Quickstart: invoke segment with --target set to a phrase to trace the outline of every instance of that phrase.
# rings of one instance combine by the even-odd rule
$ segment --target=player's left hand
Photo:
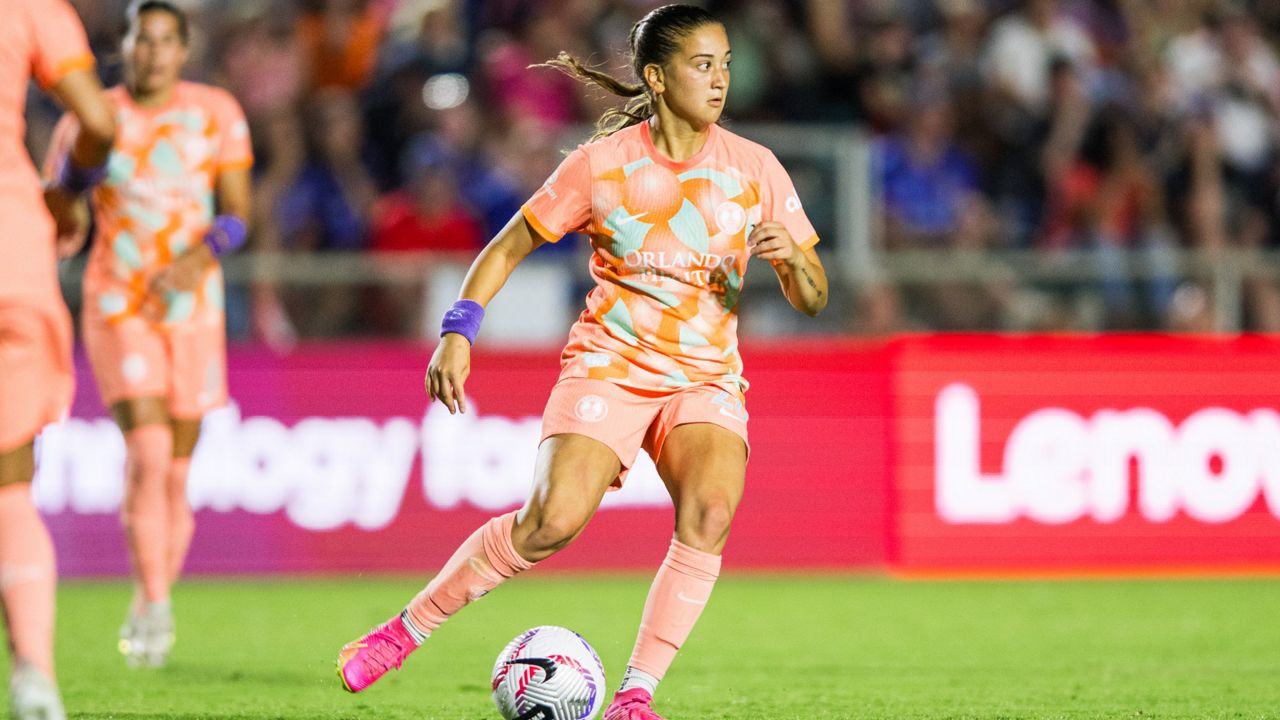
[[[214,264],[214,259],[208,247],[202,241],[181,254],[169,265],[161,269],[152,277],[149,288],[153,295],[162,295],[167,292],[193,292],[198,286],[205,273]]]
[[[797,247],[789,232],[781,223],[769,221],[756,226],[747,239],[747,246],[751,255],[766,260],[775,265],[781,262],[793,262],[795,258],[802,257],[797,251]]]

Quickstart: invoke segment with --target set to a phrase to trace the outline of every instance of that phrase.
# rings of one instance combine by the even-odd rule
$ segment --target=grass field
[[[932,582],[850,577],[727,576],[661,688],[656,708],[671,720],[732,718],[1280,718],[1280,579],[1016,582]],[[412,719],[497,718],[486,686],[494,657],[510,638],[533,624],[563,624],[592,640],[604,661],[612,689],[627,659],[649,579],[640,576],[520,578],[487,597],[444,626],[404,667],[358,697],[339,691],[332,663],[339,646],[389,615],[419,588],[412,579],[249,581],[193,580],[175,595],[179,639],[169,666],[162,670],[127,670],[115,649],[115,635],[130,590],[123,584],[67,582],[61,586],[58,641],[60,680],[72,718],[361,718]]]

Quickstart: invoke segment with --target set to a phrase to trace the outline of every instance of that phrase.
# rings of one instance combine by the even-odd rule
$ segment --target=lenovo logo
[[[1021,518],[1053,525],[1085,519],[1107,524],[1134,512],[1151,522],[1166,522],[1180,513],[1204,523],[1225,523],[1237,518],[1263,497],[1271,513],[1280,519],[1280,412],[1260,408],[1246,413],[1213,406],[1198,410],[1176,425],[1158,410],[1141,407],[1124,410],[1102,409],[1087,417],[1062,408],[1039,408],[1019,420],[1004,443],[1001,465],[995,473],[984,473],[980,465],[981,420],[979,395],[969,385],[951,384],[940,390],[935,403],[935,508],[941,520],[958,524],[1008,523]]]

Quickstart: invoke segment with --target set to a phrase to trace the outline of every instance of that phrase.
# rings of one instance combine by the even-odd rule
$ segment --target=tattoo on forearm
[[[809,273],[807,269],[801,269],[801,272],[805,278],[808,284],[817,294],[818,298],[822,298],[824,294],[822,290],[818,288],[814,280]]]

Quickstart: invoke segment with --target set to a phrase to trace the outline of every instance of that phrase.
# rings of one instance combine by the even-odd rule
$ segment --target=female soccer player
[[[35,464],[34,440],[44,426],[63,417],[72,397],[71,321],[58,289],[55,252],[81,241],[89,220],[82,194],[102,179],[116,126],[95,72],[85,32],[71,6],[63,0],[18,0],[0,5],[0,183],[0,213],[6,228],[0,239],[0,601],[13,659],[10,678],[10,709],[14,720],[64,720],[65,714],[54,680],[55,559],[52,541],[31,499]],[[79,119],[82,131],[68,139],[66,151],[57,159],[58,170],[41,198],[39,176],[24,148],[24,108],[32,76]]]
[[[179,79],[187,56],[188,23],[180,8],[166,0],[143,0],[132,9],[124,42],[125,85],[108,90],[120,131],[109,161],[108,179],[92,194],[98,230],[84,278],[83,336],[100,393],[124,434],[127,448],[126,479],[122,517],[137,588],[118,643],[130,664],[163,665],[174,639],[169,590],[179,575],[195,527],[184,487],[203,415],[226,401],[225,348],[222,278],[216,257],[244,243],[249,205],[251,153],[247,125],[237,102],[225,91]],[[67,115],[56,130],[51,157],[60,157],[77,123]]]
[[[634,100],[601,118],[597,140],[577,148],[478,257],[463,284],[461,298],[445,316],[440,340],[426,373],[426,390],[453,412],[464,412],[470,352],[484,309],[518,263],[543,242],[554,242],[567,232],[587,232],[593,247],[589,271],[596,282],[562,356],[562,372],[545,409],[533,491],[524,508],[492,519],[473,534],[402,613],[341,650],[338,667],[346,690],[358,692],[401,663],[431,632],[464,605],[568,545],[582,531],[609,487],[620,485],[641,447],[653,457],[675,505],[675,534],[646,602],[635,647],[620,689],[605,714],[606,720],[660,718],[650,707],[653,693],[705,606],[720,569],[720,555],[743,490],[748,450],[741,367],[736,338],[736,306],[749,256],[770,261],[792,306],[812,316],[827,304],[827,281],[814,248],[817,238],[781,165],[768,150],[718,127],[729,84],[730,49],[724,27],[703,10],[682,4],[654,9],[633,27],[630,37],[633,67],[642,84],[630,86],[562,54],[550,64]]]

